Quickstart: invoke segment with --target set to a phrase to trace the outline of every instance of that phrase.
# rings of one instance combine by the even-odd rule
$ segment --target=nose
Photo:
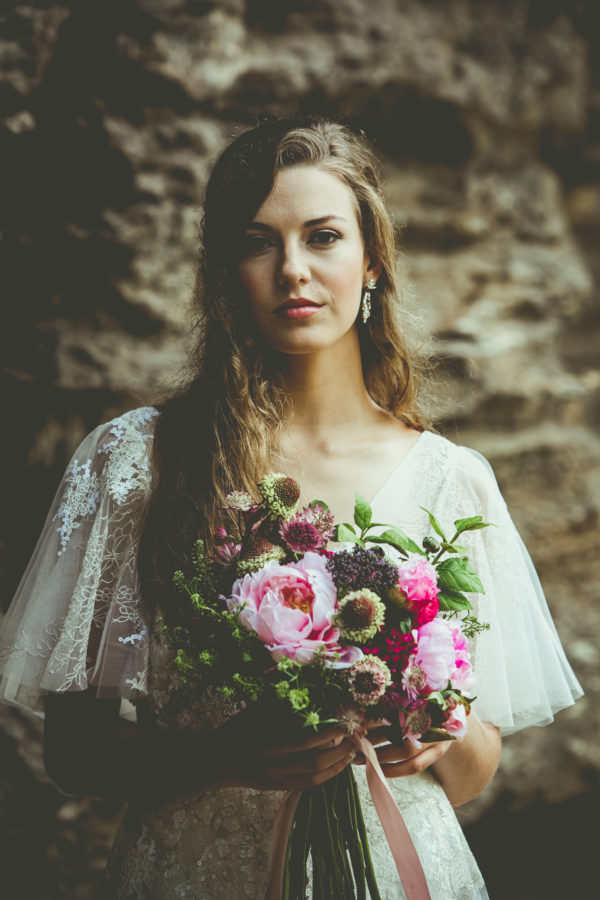
[[[310,268],[302,247],[296,242],[290,242],[282,245],[280,253],[277,276],[278,284],[285,287],[297,284],[306,284],[310,279]]]

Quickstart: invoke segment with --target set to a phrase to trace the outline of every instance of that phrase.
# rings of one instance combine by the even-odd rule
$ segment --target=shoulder
[[[457,490],[481,502],[488,502],[491,496],[501,500],[500,492],[493,469],[488,460],[479,452],[472,448],[458,444],[439,434],[425,431],[421,439],[423,445],[424,455],[430,476],[438,483],[440,490]]]
[[[153,407],[141,407],[127,412],[99,426],[90,433],[79,446],[66,472],[67,480],[72,487],[108,494],[118,505],[132,492],[144,491],[149,487],[151,475],[151,449],[156,420],[160,412]]]

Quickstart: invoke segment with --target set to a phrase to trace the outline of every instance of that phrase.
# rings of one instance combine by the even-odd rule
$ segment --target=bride
[[[480,898],[488,895],[452,810],[478,795],[492,778],[500,756],[500,733],[547,721],[581,693],[560,644],[538,582],[485,459],[429,431],[417,401],[417,368],[403,334],[392,225],[385,208],[373,153],[364,139],[330,120],[308,119],[266,123],[240,136],[221,154],[207,186],[198,295],[199,339],[193,376],[182,390],[156,407],[137,409],[95,429],[82,443],[69,466],[32,559],[0,632],[0,669],[2,698],[45,714],[45,760],[49,774],[65,792],[124,798],[129,802],[109,860],[103,896],[114,898],[261,898],[267,887],[272,823],[284,791],[322,783],[353,763],[382,897],[405,897],[393,860],[369,796],[362,768],[347,737],[331,725],[290,746],[248,709],[241,712],[214,694],[199,696],[179,681],[157,617],[178,623],[168,583],[197,535],[211,544],[226,493],[234,489],[250,490],[267,471],[282,471],[299,480],[305,501],[325,498],[338,522],[351,520],[355,489],[371,501],[376,517],[423,539],[430,529],[423,505],[443,521],[477,513],[499,526],[463,536],[487,591],[478,598],[476,613],[492,627],[477,637],[474,655],[478,697],[463,740],[413,748],[388,742],[385,730],[373,729],[369,736],[420,857],[432,898]]]

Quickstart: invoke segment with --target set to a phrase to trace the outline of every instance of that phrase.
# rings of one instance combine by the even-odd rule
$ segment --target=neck
[[[353,331],[335,346],[308,354],[288,355],[285,360],[284,378],[287,391],[292,401],[292,417],[290,423],[290,431],[316,441],[326,441],[346,429],[353,431],[363,423],[381,416],[381,411],[369,396],[363,377],[358,335]]]

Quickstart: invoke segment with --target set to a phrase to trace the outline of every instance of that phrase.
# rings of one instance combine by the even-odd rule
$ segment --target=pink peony
[[[407,559],[398,564],[397,587],[403,597],[406,607],[413,615],[414,623],[419,626],[433,620],[439,611],[437,575],[435,568],[430,562],[418,553],[410,553]]]
[[[332,577],[325,567],[325,559],[318,554],[310,552],[297,562],[282,565],[275,561],[269,563],[258,571],[240,578],[233,584],[231,597],[225,599],[230,612],[239,611],[240,622],[249,630],[255,632],[276,661],[284,655],[302,664],[309,663],[318,651],[323,653],[334,668],[345,668],[363,656],[359,648],[351,646],[341,647],[339,643],[339,631],[331,622],[337,608],[336,590]],[[339,659],[333,660],[334,654],[339,654]]]

